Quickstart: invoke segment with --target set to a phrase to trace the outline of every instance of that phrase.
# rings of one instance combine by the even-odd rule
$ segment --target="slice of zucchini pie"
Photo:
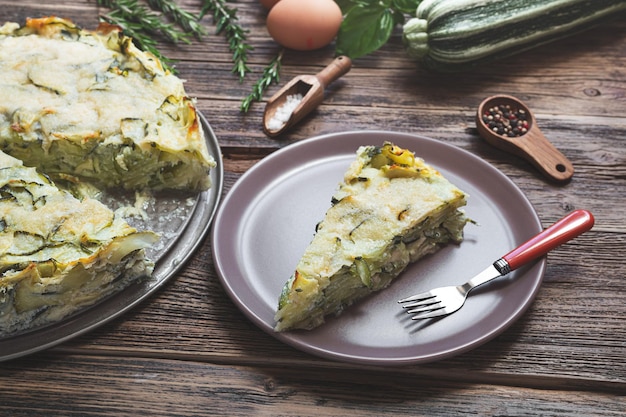
[[[100,202],[90,199],[78,200],[70,194],[55,187],[51,181],[33,168],[23,166],[20,161],[0,152],[0,337],[56,321],[117,291],[152,272],[153,264],[144,257],[144,249],[156,242],[156,235],[150,232],[138,232]]]
[[[74,177],[104,188],[202,190],[210,187],[209,171],[216,164],[207,147],[202,125],[193,100],[185,94],[182,80],[164,68],[156,57],[137,48],[131,38],[124,36],[116,26],[103,24],[95,31],[83,30],[68,20],[54,17],[28,19],[23,27],[16,23],[7,23],[0,27],[0,133],[0,149],[54,178],[59,175],[67,179]]]
[[[460,208],[466,204],[466,194],[452,184],[437,171],[410,151],[386,142],[381,147],[367,146],[358,149],[356,159],[350,166],[332,199],[332,206],[317,226],[315,235],[299,261],[293,274],[286,283],[280,295],[275,321],[275,330],[311,329],[322,324],[328,315],[337,315],[357,300],[386,287],[411,263],[450,242],[462,242],[463,230],[468,220]]]

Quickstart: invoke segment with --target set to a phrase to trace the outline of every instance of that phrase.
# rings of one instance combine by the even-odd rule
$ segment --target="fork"
[[[495,279],[506,275],[510,272],[546,254],[557,247],[589,230],[593,227],[594,219],[593,214],[586,210],[575,210],[527,241],[497,260],[487,268],[462,285],[442,287],[408,297],[398,301],[412,316],[412,320],[428,319],[446,315],[456,312],[463,306],[468,295],[473,289]]]

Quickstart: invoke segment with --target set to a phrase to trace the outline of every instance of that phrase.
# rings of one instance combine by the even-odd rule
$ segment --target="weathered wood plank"
[[[222,35],[215,35],[211,16],[203,18],[208,32],[201,42],[175,46],[161,42],[163,52],[174,59],[187,88],[211,123],[224,153],[225,194],[240,175],[265,156],[290,144],[316,135],[351,130],[387,130],[425,135],[460,147],[488,161],[512,179],[527,194],[545,227],[575,208],[588,208],[597,216],[595,229],[550,254],[544,282],[535,302],[520,320],[493,341],[458,357],[427,365],[388,369],[330,362],[299,352],[257,329],[229,300],[217,279],[208,238],[182,272],[151,298],[120,319],[54,349],[0,365],[0,414],[18,415],[152,415],[156,416],[231,415],[379,415],[386,414],[444,416],[457,414],[586,416],[623,414],[626,379],[626,264],[620,259],[626,248],[626,216],[622,210],[626,188],[626,73],[626,27],[622,19],[509,59],[461,74],[436,74],[424,70],[405,56],[398,31],[381,51],[355,61],[352,71],[328,88],[326,100],[310,117],[280,139],[268,139],[261,130],[262,103],[256,103],[246,115],[238,107],[263,68],[280,49],[268,37],[264,25],[265,11],[257,0],[233,1],[254,49],[249,62],[253,72],[241,84],[232,72],[231,54]],[[527,162],[488,146],[475,132],[474,111],[483,98],[496,92],[519,96],[535,111],[538,123],[549,139],[573,162],[576,170],[572,182],[564,186],[549,185]],[[17,4],[0,0],[0,21],[16,21],[53,14],[68,17],[86,28],[96,28],[99,11],[96,0],[43,1],[23,0]],[[284,57],[281,84],[297,74],[315,73],[333,58],[332,47],[308,53],[288,51]],[[192,12],[200,9],[201,1],[183,0],[179,2]],[[273,84],[266,97],[280,87]]]
[[[559,389],[537,390],[523,387],[457,383],[453,381],[433,385],[429,378],[412,377],[405,374],[363,370],[344,371],[331,373],[326,369],[304,368],[299,369],[216,365],[195,362],[133,358],[119,358],[112,364],[109,358],[65,355],[61,357],[49,355],[39,360],[25,359],[10,363],[2,372],[11,379],[11,383],[3,386],[3,399],[0,408],[15,417],[43,414],[50,416],[85,415],[118,417],[142,415],[176,417],[215,415],[244,416],[256,415],[339,416],[357,415],[362,416],[397,415],[428,416],[472,415],[559,416],[623,416],[623,399],[620,395],[580,391],[574,392]],[[30,390],[34,378],[38,381],[36,390]]]

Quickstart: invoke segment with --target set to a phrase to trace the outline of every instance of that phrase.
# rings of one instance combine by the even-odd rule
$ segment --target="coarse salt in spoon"
[[[294,78],[268,100],[263,117],[263,127],[266,134],[273,137],[282,133],[298,122],[319,105],[324,100],[324,91],[327,85],[341,77],[351,69],[352,61],[347,56],[339,56],[320,72],[315,75],[300,75]]]
[[[534,115],[524,103],[515,97],[506,95],[496,95],[487,98],[479,105],[476,117],[477,128],[480,135],[490,144],[502,150],[521,156],[530,162],[545,175],[556,182],[564,183],[570,180],[574,172],[571,162],[557,149],[549,141],[540,130],[536,123]]]

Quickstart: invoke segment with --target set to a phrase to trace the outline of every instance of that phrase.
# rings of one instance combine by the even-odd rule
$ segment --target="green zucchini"
[[[430,68],[443,71],[454,71],[466,69],[481,63],[509,56],[586,29],[607,18],[622,16],[626,8],[626,0],[424,0],[418,5],[415,16],[407,21],[403,26],[403,38],[408,55],[417,59]]]

